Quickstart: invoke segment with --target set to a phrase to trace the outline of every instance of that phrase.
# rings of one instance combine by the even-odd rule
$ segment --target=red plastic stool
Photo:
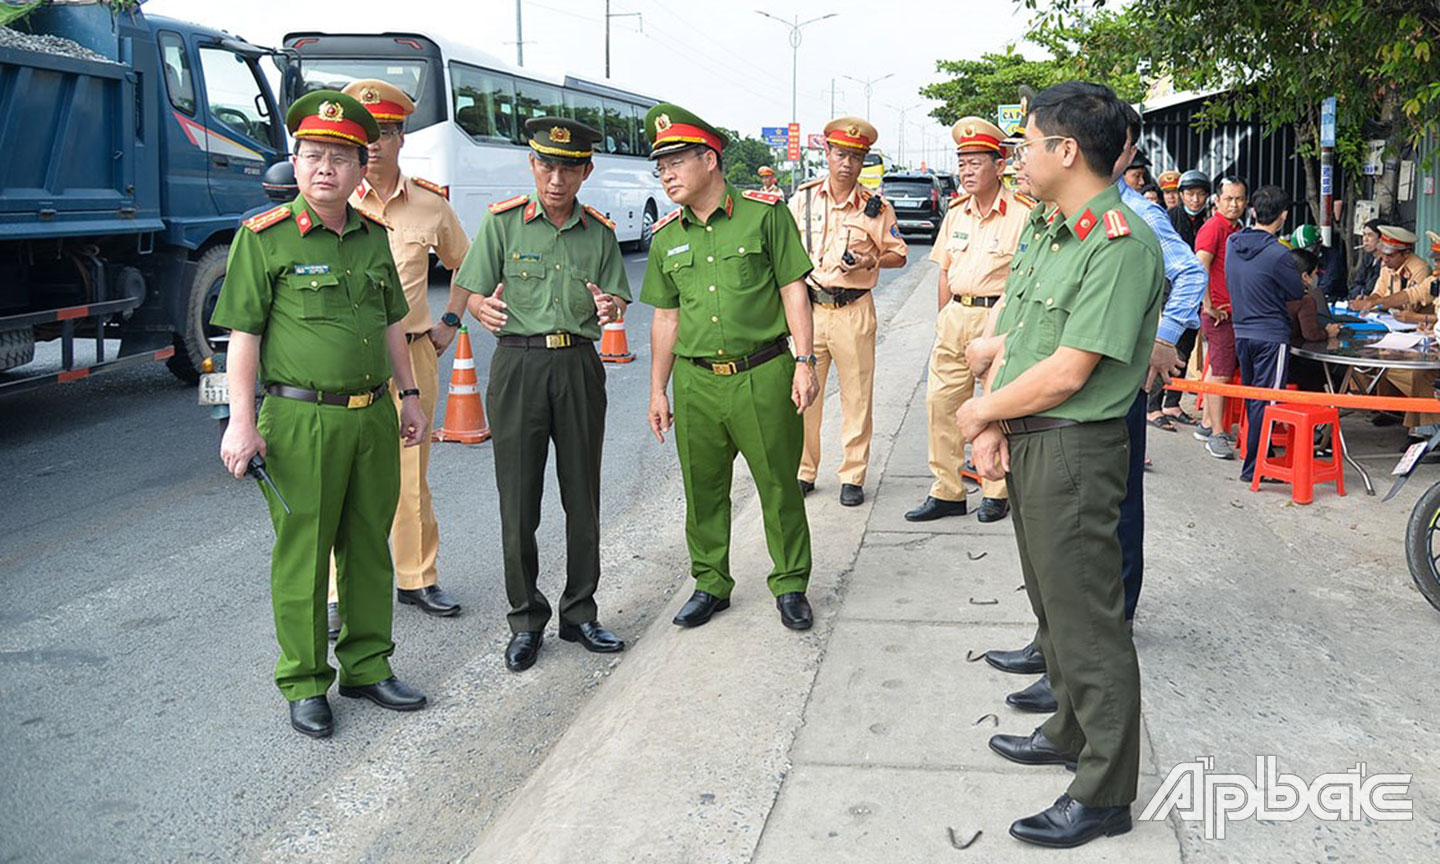
[[[1222,428],[1216,431],[1228,433],[1239,424],[1243,422],[1245,416],[1244,399],[1237,397],[1224,397],[1224,403],[1222,417]],[[1236,372],[1228,383],[1235,385],[1242,385],[1240,374]]]
[[[1332,434],[1332,454],[1328,460],[1316,460],[1312,446],[1291,447],[1283,457],[1268,457],[1274,424],[1286,424],[1293,428],[1292,442],[1313,442],[1316,426],[1331,425],[1332,433],[1338,431],[1339,415],[1337,407],[1280,403],[1266,406],[1260,448],[1251,485],[1251,491],[1259,491],[1262,476],[1279,479],[1292,484],[1292,500],[1300,505],[1313,502],[1314,484],[1335,481],[1339,496],[1344,496],[1343,445],[1339,434]]]
[[[1248,431],[1248,411],[1241,411],[1237,439],[1237,446],[1239,458],[1244,459],[1247,453]],[[1292,429],[1288,427],[1282,427],[1272,433],[1272,447],[1284,450],[1287,454],[1291,446],[1292,436]],[[1299,391],[1299,384],[1287,384],[1285,389]],[[1243,406],[1245,400],[1241,399],[1240,401]],[[1289,464],[1288,457],[1285,464]]]

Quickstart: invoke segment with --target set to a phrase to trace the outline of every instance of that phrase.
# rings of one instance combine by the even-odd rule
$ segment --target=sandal
[[[1185,425],[1195,426],[1200,422],[1194,417],[1186,412],[1181,408],[1177,414],[1172,414],[1165,411],[1165,416],[1174,422],[1178,422]]]
[[[1162,413],[1159,417],[1147,418],[1147,423],[1151,426],[1164,431],[1173,432],[1177,431],[1167,416]]]

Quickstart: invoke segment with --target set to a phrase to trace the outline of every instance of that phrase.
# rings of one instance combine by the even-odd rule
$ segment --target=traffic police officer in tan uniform
[[[962,117],[952,128],[964,193],[951,204],[929,257],[941,267],[938,283],[938,316],[926,395],[929,430],[929,464],[935,479],[927,499],[904,516],[908,521],[926,521],[967,512],[961,473],[965,458],[965,441],[955,422],[956,411],[974,394],[976,379],[966,359],[966,345],[984,334],[991,308],[999,303],[1021,233],[1035,200],[1001,185],[1004,162],[1002,130],[980,117]],[[1009,512],[1004,482],[982,480],[983,501],[976,517],[983,522],[997,521]]]
[[[845,506],[861,505],[871,443],[876,331],[876,314],[871,292],[877,284],[880,268],[903,267],[909,250],[899,233],[894,210],[881,196],[857,183],[865,156],[879,136],[872,124],[858,117],[841,116],[824,126],[829,175],[800,186],[790,207],[814,267],[807,280],[814,316],[814,348],[817,378],[822,394],[832,360],[839,376],[844,456],[838,472],[841,483],[840,503]],[[804,412],[805,441],[798,479],[803,493],[813,491],[821,455],[820,434],[823,416],[823,398],[819,398]]]
[[[768,166],[761,166],[757,171],[762,183],[761,191],[767,194],[778,195],[782,201],[786,198],[783,188],[779,185],[776,173],[772,167]]]
[[[352,206],[389,224],[389,243],[410,309],[403,323],[421,408],[432,424],[439,391],[438,355],[448,348],[461,322],[469,293],[453,284],[445,313],[433,325],[428,306],[429,253],[433,250],[446,269],[457,269],[469,248],[469,239],[448,200],[448,189],[422,178],[405,176],[399,169],[398,154],[404,143],[404,121],[414,110],[414,103],[404,91],[386,81],[369,79],[352,82],[342,92],[357,99],[376,119],[381,136],[369,146],[365,178],[348,200]],[[453,616],[461,609],[439,586],[436,568],[439,535],[428,483],[429,438],[412,448],[402,448],[400,496],[390,535],[398,601],[436,616]],[[338,597],[332,556],[329,603],[331,638],[339,634]]]

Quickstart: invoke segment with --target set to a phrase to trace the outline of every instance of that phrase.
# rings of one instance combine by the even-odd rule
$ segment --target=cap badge
[[[661,133],[671,128],[672,122],[667,113],[662,113],[657,116],[655,120],[655,129],[657,133]]]
[[[317,113],[320,118],[329,121],[338,121],[342,120],[344,116],[342,106],[337,103],[326,101],[320,104]]]
[[[552,126],[549,131],[549,136],[552,143],[559,144],[567,144],[571,143],[571,133],[569,129],[561,126]]]
[[[961,137],[970,138],[975,136],[976,132],[975,128],[972,124],[968,124],[961,128]]]
[[[859,136],[859,129],[857,125],[852,124],[846,127],[846,135],[850,137],[854,138]]]
[[[360,95],[360,103],[368,105],[378,104],[381,101],[379,93],[374,87],[368,87],[361,90]]]

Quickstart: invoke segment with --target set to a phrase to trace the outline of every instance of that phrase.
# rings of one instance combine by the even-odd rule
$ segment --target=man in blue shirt
[[[1303,298],[1305,289],[1285,247],[1275,237],[1287,219],[1292,202],[1287,192],[1274,185],[1260,188],[1251,199],[1254,227],[1241,230],[1227,240],[1226,281],[1231,297],[1236,347],[1243,385],[1283,389],[1287,376],[1291,320],[1286,303]],[[1266,401],[1247,398],[1248,431],[1241,480],[1249,483],[1253,476]]]

